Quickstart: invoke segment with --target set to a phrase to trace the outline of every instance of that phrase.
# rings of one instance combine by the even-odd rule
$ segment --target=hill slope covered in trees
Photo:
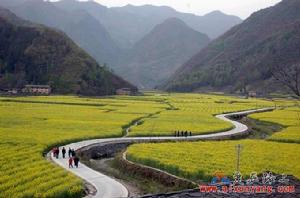
[[[120,51],[119,47],[115,43],[106,29],[101,23],[86,11],[82,9],[74,11],[66,11],[57,7],[51,2],[46,2],[42,0],[16,0],[17,3],[10,5],[6,6],[18,16],[30,21],[48,26],[49,27],[58,29],[66,33],[73,41],[87,52],[101,64],[106,63],[111,63],[115,58],[115,57]]]
[[[263,92],[270,92],[281,88],[273,83],[273,69],[290,67],[295,64],[299,63],[300,59],[300,0],[284,0],[272,7],[257,12],[253,14],[241,24],[234,27],[222,36],[212,42],[186,63],[171,77],[167,83],[162,86],[165,90],[182,91],[194,91],[200,89],[229,91],[233,92],[239,90],[255,90]]]
[[[114,94],[117,88],[126,87],[136,89],[132,85],[112,73],[105,68],[97,64],[97,62],[81,49],[70,39],[63,33],[55,30],[20,19],[8,10],[0,8],[0,89],[21,88],[26,84],[50,84],[56,93],[74,93],[90,95],[101,95]]]

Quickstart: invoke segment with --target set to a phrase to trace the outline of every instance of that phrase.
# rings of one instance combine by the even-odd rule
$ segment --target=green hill
[[[69,93],[91,95],[101,95],[114,94],[117,88],[126,87],[136,89],[132,85],[112,73],[105,68],[97,64],[97,62],[81,49],[70,39],[63,33],[46,27],[41,25],[37,25],[19,18],[6,9],[0,8],[0,89],[21,88],[26,84],[50,84],[53,88],[54,92],[59,93]]]
[[[93,57],[100,64],[106,63],[110,65],[115,59],[116,54],[120,53],[120,50],[104,27],[97,19],[90,15],[87,11],[83,10],[66,11],[62,9],[58,8],[51,2],[40,0],[28,0],[24,1],[18,0],[19,4],[12,6],[5,6],[10,10],[18,16],[24,19],[31,21],[35,23],[42,24],[52,28],[59,29],[65,33],[78,45]]]
[[[212,42],[186,63],[171,77],[167,83],[162,86],[165,90],[182,91],[209,90],[218,90],[232,92],[238,91],[245,88],[249,90],[254,90],[264,93],[284,89],[282,85],[273,83],[271,69],[275,67],[279,68],[290,67],[291,65],[299,63],[300,59],[300,0],[285,0],[272,7],[257,12],[253,14],[241,24],[234,27],[222,36]]]

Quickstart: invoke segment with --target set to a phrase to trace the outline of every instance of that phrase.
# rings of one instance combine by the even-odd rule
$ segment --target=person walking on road
[[[79,159],[76,155],[74,158],[74,164],[76,168],[78,168],[79,160]]]
[[[69,168],[73,168],[73,159],[74,158],[70,157],[68,163],[69,161]]]
[[[62,151],[62,155],[64,159],[65,157],[66,151],[65,147],[63,147]]]
[[[71,157],[72,153],[72,151],[70,147],[69,148],[68,153],[69,159]]]
[[[56,157],[58,160],[59,156],[59,151],[60,153],[58,146],[56,149]]]
[[[72,157],[75,157],[76,155],[76,153],[74,149],[72,149],[71,154]]]
[[[53,157],[56,157],[56,148],[55,146],[52,150]]]

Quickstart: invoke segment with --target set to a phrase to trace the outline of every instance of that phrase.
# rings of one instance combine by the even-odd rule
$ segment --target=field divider
[[[143,123],[142,120],[144,119],[151,118],[156,115],[158,115],[163,111],[159,111],[157,112],[148,114],[148,115],[132,120],[130,123],[122,127],[123,129],[123,137],[128,137],[129,133],[131,129],[132,128]]]
[[[233,124],[234,128],[228,131],[215,133],[213,134],[199,135],[187,137],[123,137],[117,138],[95,139],[82,141],[69,144],[64,146],[66,149],[71,148],[77,150],[95,146],[100,144],[117,143],[129,142],[130,143],[156,142],[177,141],[186,141],[209,140],[215,140],[230,139],[238,136],[242,136],[247,135],[249,131],[247,126],[237,121],[232,120],[229,118],[236,116],[246,116],[250,114],[256,113],[260,113],[270,111],[272,111],[276,108],[264,108],[262,109],[250,110],[232,113],[222,114],[214,116],[221,120],[229,122]],[[94,170],[81,163],[78,169],[74,168],[70,169],[68,166],[68,162],[67,159],[57,158],[52,158],[53,161],[60,166],[78,176],[84,180],[88,182],[95,187],[96,193],[92,197],[116,198],[117,197],[128,197],[129,193],[125,186],[119,182],[112,178]],[[92,179],[92,178],[100,177],[97,179]],[[51,152],[47,154],[51,156]],[[63,145],[59,148],[62,149]]]
[[[46,101],[41,101],[25,100],[9,99],[0,99],[3,102],[8,102],[23,103],[27,103],[40,104],[57,105],[64,105],[81,106],[89,106],[102,107],[108,105],[106,104],[89,103],[82,103],[62,102]]]

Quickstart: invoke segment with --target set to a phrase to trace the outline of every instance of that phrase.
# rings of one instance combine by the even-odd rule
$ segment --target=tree
[[[280,66],[275,66],[271,68],[271,73],[274,79],[275,79],[282,84],[292,91],[292,92],[298,96],[300,96],[300,84],[299,86],[300,80],[300,61],[299,63],[289,66],[282,67]]]

